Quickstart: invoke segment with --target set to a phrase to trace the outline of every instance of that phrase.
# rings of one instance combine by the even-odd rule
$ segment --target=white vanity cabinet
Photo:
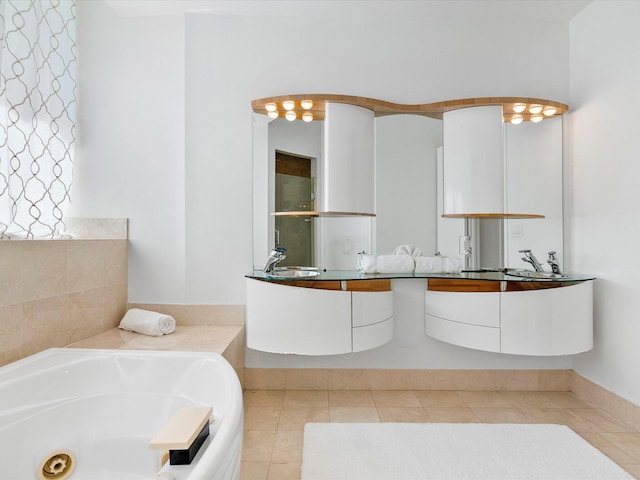
[[[429,336],[448,343],[480,350],[502,353],[538,356],[565,355],[589,351],[593,346],[593,318],[592,281],[561,284],[553,284],[542,282],[487,282],[431,281],[425,295],[425,333]]]
[[[307,282],[273,282],[251,279],[247,279],[246,332],[247,348],[274,353],[309,355],[325,355],[349,353],[374,348],[390,341],[393,336],[393,295],[389,281],[384,281],[387,289],[379,291],[359,291],[363,288],[370,288],[373,282],[375,288],[381,288],[374,282],[347,281]]]

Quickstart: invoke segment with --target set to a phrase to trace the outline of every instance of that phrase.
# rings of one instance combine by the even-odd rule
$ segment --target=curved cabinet
[[[349,353],[374,348],[390,341],[393,336],[393,293],[389,288],[384,291],[358,291],[358,281],[348,282],[317,282],[311,287],[247,279],[246,338],[248,348],[275,353],[310,355],[325,355]],[[349,287],[345,284],[356,284]]]
[[[550,284],[529,284],[531,289],[517,290],[505,285],[504,291],[486,292],[460,291],[425,291],[425,333],[429,336],[445,342],[469,348],[500,353],[539,356],[564,355],[580,353],[593,348],[593,318],[592,281],[586,281],[552,288]]]

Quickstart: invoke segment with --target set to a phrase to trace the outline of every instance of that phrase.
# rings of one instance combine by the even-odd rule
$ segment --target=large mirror
[[[463,255],[461,238],[468,234],[463,218],[442,218],[442,155],[438,153],[443,137],[441,120],[417,114],[399,114],[376,116],[375,121],[375,217],[273,216],[272,212],[315,210],[321,205],[324,188],[322,175],[323,149],[323,120],[289,122],[283,118],[272,119],[254,112],[254,269],[261,269],[273,246],[288,248],[287,259],[281,264],[315,266],[332,270],[356,270],[357,253],[391,254],[398,245],[413,244],[425,255]],[[477,265],[483,268],[502,267],[525,267],[518,250],[531,248],[543,264],[548,251],[555,250],[562,260],[562,116],[538,123],[526,122],[516,125],[504,123],[508,166],[505,181],[508,202],[515,208],[520,205],[528,211],[533,198],[536,209],[546,218],[538,219],[491,219],[475,221],[473,239]]]

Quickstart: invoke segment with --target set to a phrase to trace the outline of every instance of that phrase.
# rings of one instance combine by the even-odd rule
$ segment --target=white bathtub
[[[43,459],[54,451],[69,450],[75,457],[75,469],[68,480],[152,480],[169,469],[176,480],[235,480],[239,478],[243,424],[242,390],[234,370],[221,355],[210,353],[76,349],[50,349],[0,368],[0,450],[1,454],[0,478],[15,480],[37,480],[37,471]],[[175,413],[179,408],[188,406],[212,406],[214,419],[210,426],[211,433],[191,465],[173,466],[166,464],[161,468],[160,452],[149,450],[148,442]]]

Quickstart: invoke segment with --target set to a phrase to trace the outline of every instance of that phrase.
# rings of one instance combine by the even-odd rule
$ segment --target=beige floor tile
[[[495,408],[502,407],[506,408],[513,407],[513,403],[499,393],[494,391],[461,391],[457,393],[465,402],[470,408],[479,407],[479,408],[484,407]]]
[[[619,465],[624,464],[634,464],[638,461],[621,449],[612,443],[600,434],[595,432],[583,432],[579,434],[586,440]],[[614,436],[618,434],[610,434]]]
[[[240,480],[266,480],[268,475],[269,467],[269,462],[247,462],[243,461],[241,463]]]
[[[378,412],[381,422],[417,423],[424,423],[429,422],[429,418],[424,408],[420,407],[377,407]]]
[[[431,422],[438,423],[476,423],[480,422],[478,417],[469,407],[459,408],[435,407],[427,407],[425,410]]]
[[[632,431],[629,427],[598,409],[590,409],[581,408],[577,409],[566,409],[572,414],[586,422],[590,429],[596,432],[605,432],[609,433],[614,432],[628,432]]]
[[[272,464],[298,463],[302,462],[303,431],[293,431],[279,430],[276,435],[271,461]]]
[[[329,407],[292,407],[284,406],[281,411],[278,427],[278,430],[303,431],[305,423],[314,422],[319,422],[321,423],[330,421],[329,411]]]
[[[242,461],[249,462],[257,462],[270,461],[276,436],[276,431],[253,431],[249,430],[244,432],[243,446]]]
[[[283,403],[284,406],[313,407],[328,407],[328,392],[325,390],[287,390],[285,393]]]
[[[248,390],[244,392],[244,404],[250,406],[276,406],[278,407],[283,405],[284,394],[284,390]]]
[[[414,392],[420,403],[424,408],[433,407],[454,408],[467,407],[467,405],[457,392],[453,391],[414,391]]]
[[[517,409],[513,408],[499,408],[477,407],[472,409],[482,423],[531,423],[531,421],[521,412]]]
[[[622,433],[603,433],[602,436],[617,447],[630,455],[635,459],[635,463],[640,463],[640,433],[634,432],[626,432]]]
[[[280,416],[281,407],[245,406],[244,430],[277,430]]]
[[[519,409],[532,423],[545,423],[566,425],[576,432],[593,432],[586,422],[565,409],[525,407]]]
[[[375,390],[371,392],[377,407],[420,407],[421,405],[418,399],[413,391],[407,391],[403,390],[399,391],[389,390]]]
[[[271,463],[268,475],[267,480],[301,480],[301,463],[287,463],[281,464]]]
[[[330,421],[333,423],[377,423],[381,421],[376,407],[330,407]]]
[[[640,480],[640,464],[631,464],[629,465],[622,465],[620,466],[635,478]]]
[[[526,392],[510,391],[508,392],[499,392],[501,396],[505,398],[515,406],[520,407],[554,408],[562,408],[558,404],[554,402],[548,397],[546,392]]]
[[[572,393],[568,392],[544,392],[550,400],[558,405],[563,408],[592,408],[592,405],[581,399],[576,395]]]
[[[369,407],[376,406],[372,395],[370,391],[362,391],[355,390],[351,391],[329,391],[329,407]]]

